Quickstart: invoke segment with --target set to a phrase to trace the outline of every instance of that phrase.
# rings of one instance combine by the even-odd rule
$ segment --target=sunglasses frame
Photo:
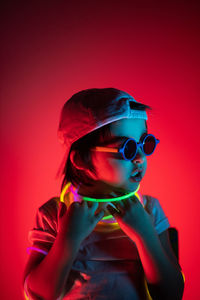
[[[112,148],[99,146],[92,149],[92,150],[102,152],[119,153],[121,153],[124,159],[128,161],[133,160],[135,157],[138,151],[138,148],[141,148],[142,152],[147,156],[148,156],[152,155],[155,150],[157,145],[160,141],[161,140],[157,139],[156,138],[153,134],[146,134],[142,140],[143,141],[138,142],[133,138],[127,138],[123,145],[118,148]],[[127,144],[130,140],[133,140],[135,142],[136,146],[136,151],[132,158],[127,159],[124,154],[124,151]],[[151,154],[146,154],[144,151],[143,147],[146,139],[151,136],[155,139],[155,148]]]

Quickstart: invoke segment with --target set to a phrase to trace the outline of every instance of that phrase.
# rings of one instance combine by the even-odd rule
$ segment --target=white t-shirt
[[[93,231],[82,243],[77,256],[74,262],[66,284],[66,288],[63,294],[59,299],[72,299],[119,300],[129,300],[150,299],[149,294],[146,288],[144,277],[144,273],[137,249],[135,243],[120,229],[108,233],[104,232]],[[34,228],[29,233],[29,240],[33,247],[31,251],[42,251],[46,255],[54,242],[57,234],[57,219],[59,198],[55,197],[46,202],[37,210]],[[148,203],[148,211],[151,215],[154,227],[158,235],[171,226],[159,202],[156,198],[146,195],[142,195],[142,202],[145,207]],[[28,299],[37,299],[35,296],[31,297],[27,289],[26,280],[25,283],[25,294],[29,294]]]

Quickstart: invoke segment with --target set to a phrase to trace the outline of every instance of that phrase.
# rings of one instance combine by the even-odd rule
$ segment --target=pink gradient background
[[[1,131],[1,242],[0,252],[1,262],[1,299],[23,300],[21,288],[22,275],[27,258],[26,248],[28,244],[27,235],[33,225],[36,209],[53,196],[59,195],[61,180],[55,180],[55,176],[63,156],[63,150],[57,139],[57,129],[60,111],[65,101],[74,93],[82,89],[93,87],[115,87],[127,91],[140,101],[149,105],[153,108],[148,121],[149,131],[155,134],[161,141],[155,154],[148,158],[148,167],[146,175],[141,185],[141,191],[158,198],[170,220],[171,225],[177,228],[179,233],[179,248],[180,262],[186,277],[184,300],[197,299],[199,294],[199,217],[200,205],[198,189],[199,183],[199,111],[200,107],[198,82],[199,78],[199,32],[200,25],[198,1],[104,1],[74,1],[70,4],[45,1],[28,1],[21,5],[7,1],[2,14],[1,77],[1,107],[0,111]]]

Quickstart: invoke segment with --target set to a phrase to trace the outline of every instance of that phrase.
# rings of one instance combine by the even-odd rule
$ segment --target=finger
[[[115,204],[112,202],[108,202],[106,205],[106,210],[108,205],[109,205],[113,207],[113,208],[117,210],[118,213],[120,213],[120,211],[116,204]]]
[[[126,199],[124,200],[118,201],[116,205],[117,209],[118,209],[122,212],[125,212],[126,211],[128,207],[127,206]]]
[[[123,200],[124,206],[127,210],[128,209],[131,207],[132,203],[130,199],[128,198]]]
[[[67,208],[65,204],[65,203],[60,201],[59,204],[58,215],[60,219],[65,213],[67,209]]]
[[[138,197],[140,196],[133,195],[131,198],[132,200],[138,203],[140,203],[140,199]]]
[[[114,205],[117,209],[122,210],[122,208],[124,212],[125,206],[125,205],[123,201],[124,200],[119,200],[121,201],[113,201],[110,203],[114,204]],[[114,192],[112,192],[111,195],[115,197],[120,196],[118,195]]]
[[[135,195],[131,196],[131,197],[127,199],[127,203],[128,205],[132,205],[134,203],[139,203],[140,202],[136,196]]]
[[[119,216],[121,214],[120,209],[119,211],[116,207],[115,209],[111,204],[108,204],[107,207],[106,207],[109,212],[115,217]]]
[[[118,210],[119,214],[124,214],[124,213],[126,209],[126,208],[122,200],[121,201],[117,201],[113,203],[112,201],[112,206],[113,204],[115,209],[116,208]]]
[[[102,210],[100,212],[95,215],[95,218],[98,223],[104,216],[105,214],[105,212],[106,211]]]
[[[80,202],[81,206],[83,206],[84,208],[88,207],[87,201],[82,200],[81,204]]]
[[[97,203],[99,202],[90,202],[90,209],[93,214],[97,209],[99,204]]]
[[[114,202],[114,204],[117,208],[119,206],[120,207],[124,209],[125,209],[125,202],[122,200]]]
[[[132,207],[133,203],[136,203],[131,199],[129,198],[124,201],[126,201],[125,205],[127,209],[130,209]]]
[[[68,208],[68,212],[76,211],[76,210],[80,208],[81,204],[82,203],[76,202],[72,202]]]
[[[87,207],[91,208],[92,207],[94,202],[90,201],[84,201],[87,205]]]

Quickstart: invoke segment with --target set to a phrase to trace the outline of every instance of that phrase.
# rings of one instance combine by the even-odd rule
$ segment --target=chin
[[[138,182],[134,182],[130,181],[130,178],[127,179],[127,180],[123,182],[123,184],[122,185],[122,181],[118,182],[104,182],[108,185],[109,189],[110,190],[117,193],[117,192],[121,194],[124,194],[128,192],[132,192],[132,191],[137,189],[143,178]]]
[[[126,184],[123,186],[117,186],[113,187],[114,189],[114,191],[124,194],[131,192],[137,189],[140,183],[141,182],[138,182],[134,183]]]
[[[141,183],[142,180],[138,181],[140,182],[129,182],[124,189],[124,191],[128,192],[132,192],[132,191],[136,190]]]

